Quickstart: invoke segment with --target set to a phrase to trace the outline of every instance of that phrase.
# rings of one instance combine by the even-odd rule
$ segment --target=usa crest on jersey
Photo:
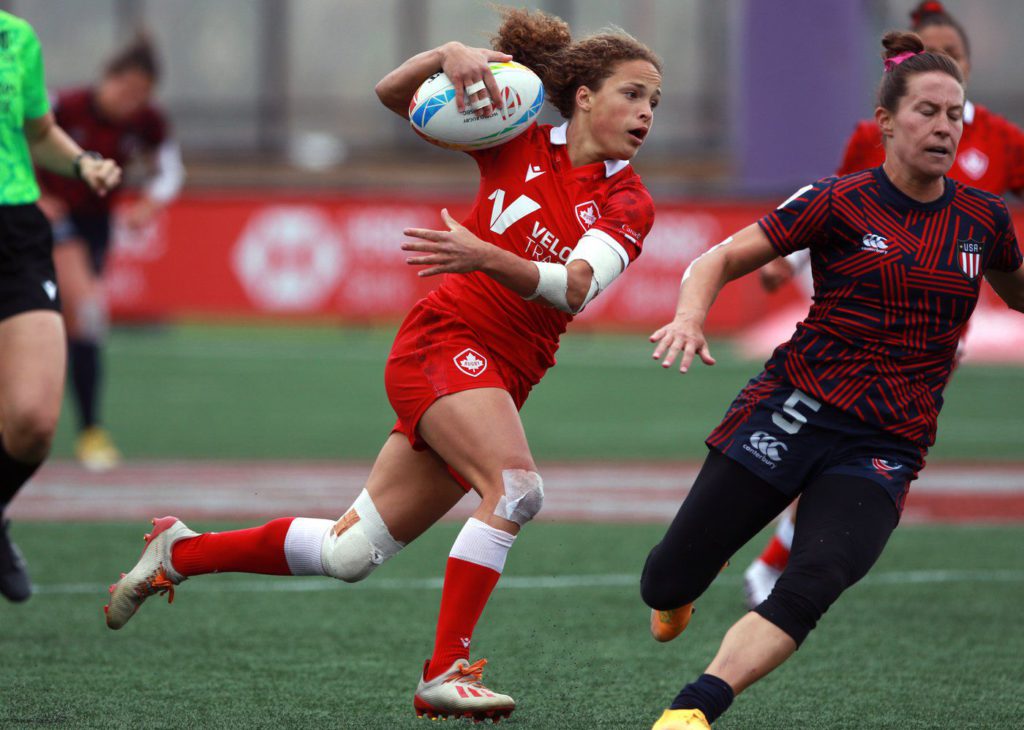
[[[966,276],[972,280],[977,278],[981,272],[981,264],[982,244],[972,239],[957,240],[958,263],[961,269]]]

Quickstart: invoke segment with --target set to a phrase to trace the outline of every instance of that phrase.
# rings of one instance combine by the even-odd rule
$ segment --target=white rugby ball
[[[409,105],[409,117],[413,130],[432,143],[445,148],[459,150],[481,150],[499,145],[521,134],[536,120],[544,101],[544,89],[540,78],[525,66],[514,62],[489,64],[500,91],[504,106],[487,116],[478,116],[468,108],[465,112],[458,112],[455,101],[456,92],[452,83],[444,73],[435,74],[422,83],[414,95]]]

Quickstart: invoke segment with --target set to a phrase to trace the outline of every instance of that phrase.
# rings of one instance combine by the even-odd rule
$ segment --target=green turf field
[[[135,728],[424,728],[410,707],[418,670],[430,649],[439,596],[436,582],[458,525],[442,524],[361,585],[350,586],[324,579],[208,575],[183,584],[172,607],[154,597],[120,633],[104,628],[101,612],[107,582],[132,563],[142,545],[139,525],[22,524],[14,534],[30,558],[41,593],[20,607],[0,602],[0,727]],[[1019,630],[1023,547],[1019,528],[900,527],[875,571],[837,604],[793,660],[738,699],[716,729],[1019,728],[1024,711],[1024,634]],[[682,684],[701,672],[728,625],[742,614],[738,575],[752,553],[744,551],[700,602],[692,627],[677,642],[659,646],[646,635],[647,614],[638,597],[637,578],[645,552],[661,533],[661,527],[536,524],[510,555],[506,575],[483,616],[473,654],[491,660],[484,678],[520,701],[509,728],[647,728]]]
[[[129,458],[290,459],[372,459],[395,420],[384,394],[382,370],[393,329],[367,329],[188,326],[162,329],[122,329],[114,332],[107,355],[106,421]],[[737,360],[724,340],[711,343],[719,364],[711,368],[696,366],[687,377],[663,371],[650,358],[651,348],[643,335],[621,336],[568,335],[559,354],[559,364],[533,392],[523,415],[533,452],[539,460],[626,459],[700,459],[704,453],[703,441],[743,384],[760,370],[760,363]],[[940,422],[940,437],[930,457],[936,460],[1020,460],[1020,415],[1024,410],[1024,369],[1009,367],[965,366],[954,377]],[[71,408],[67,403],[54,453],[58,457],[71,455]]]

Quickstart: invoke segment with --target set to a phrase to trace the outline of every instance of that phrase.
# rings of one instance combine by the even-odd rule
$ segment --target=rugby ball
[[[454,85],[444,73],[439,72],[424,81],[413,96],[409,108],[409,118],[413,129],[429,142],[445,148],[465,151],[485,149],[499,145],[521,134],[536,120],[544,101],[544,89],[540,78],[525,66],[514,62],[489,64],[500,91],[504,106],[487,116],[478,116],[468,108],[460,113],[456,106]]]

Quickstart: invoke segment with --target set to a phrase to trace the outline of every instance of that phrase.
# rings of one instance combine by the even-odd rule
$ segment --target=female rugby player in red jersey
[[[729,707],[735,696],[790,657],[841,593],[869,572],[897,524],[906,493],[934,439],[942,391],[954,367],[957,344],[978,297],[983,274],[1012,309],[1024,312],[1024,261],[1003,199],[947,178],[963,130],[964,92],[960,68],[948,55],[926,52],[918,35],[894,32],[883,38],[885,64],[876,116],[887,154],[881,167],[804,186],[774,211],[698,258],[684,274],[675,320],[653,333],[654,355],[667,368],[681,355],[680,370],[686,373],[695,355],[713,365],[703,330],[704,317],[721,287],[779,255],[810,247],[815,278],[815,301],[791,340],[778,347],[762,373],[749,382],[707,441],[710,455],[662,541],[650,552],[642,579],[642,595],[652,610],[651,632],[662,642],[675,638],[688,624],[694,604],[727,560],[799,493],[800,499],[790,562],[769,597],[731,627],[706,672],[684,688],[653,727],[657,730],[704,730]]]
[[[40,203],[51,219],[54,238],[54,258],[67,329],[72,391],[79,416],[79,434],[75,447],[76,457],[90,470],[106,470],[118,465],[121,456],[106,430],[102,428],[99,407],[102,382],[101,348],[106,335],[108,319],[102,277],[111,238],[111,210],[118,196],[97,197],[84,183],[44,172],[39,176],[43,192]],[[59,91],[54,104],[55,119],[85,148],[94,150],[124,166],[139,161],[150,170],[139,198],[124,214],[129,227],[142,229],[180,190],[184,174],[178,147],[169,135],[167,118],[151,101],[160,74],[155,52],[148,37],[142,33],[109,60],[97,85]]]
[[[147,596],[202,573],[240,571],[294,575],[327,575],[349,581],[360,580],[446,514],[472,488],[482,501],[457,538],[448,559],[433,654],[424,667],[414,699],[417,714],[500,718],[511,713],[515,701],[482,686],[483,660],[468,662],[473,629],[496,583],[516,534],[541,508],[544,490],[517,411],[553,361],[559,337],[574,315],[636,259],[653,221],[653,201],[628,162],[645,142],[660,95],[660,62],[648,48],[624,33],[605,33],[573,42],[565,22],[539,12],[506,9],[491,51],[451,43],[412,57],[378,83],[376,91],[383,104],[404,118],[414,92],[426,78],[443,69],[459,90],[458,104],[501,99],[487,62],[515,59],[539,73],[550,101],[569,122],[559,127],[536,125],[500,147],[472,153],[481,171],[481,183],[473,211],[461,225],[443,211],[444,230],[408,229],[405,247],[421,276],[447,275],[438,288],[414,307],[399,330],[385,369],[386,390],[399,419],[373,467],[364,492],[338,521],[286,517],[255,529],[198,536],[175,518],[160,519],[139,564],[113,588],[106,623],[120,629]]]
[[[949,173],[949,177],[971,186],[999,195],[1009,192],[1024,198],[1024,131],[981,105],[966,101],[963,116],[964,130],[955,162]],[[928,51],[945,53],[959,63],[966,83],[971,70],[970,45],[964,28],[936,0],[928,0],[919,4],[911,13],[911,30],[918,34]],[[788,560],[793,534],[792,508],[783,513],[772,539],[743,575],[748,605],[754,607],[767,597]],[[859,122],[848,142],[841,165],[836,174],[845,175],[882,164],[885,154],[880,129],[874,119]],[[761,269],[760,275],[766,288],[773,291],[810,263],[805,249],[787,257],[777,258]]]

